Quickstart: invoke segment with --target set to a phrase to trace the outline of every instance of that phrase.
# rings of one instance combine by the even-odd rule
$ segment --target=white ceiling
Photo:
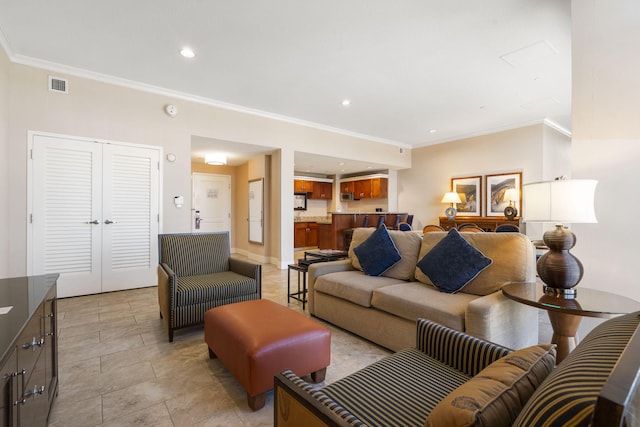
[[[64,1],[36,0],[26,1],[0,0],[0,40],[13,61],[76,74],[128,81],[219,104],[358,135],[407,147],[418,147],[544,121],[570,133],[571,101],[571,33],[570,0],[418,0],[412,1],[364,0],[178,1],[158,0]],[[187,45],[194,49],[197,57],[189,61],[177,53]],[[330,166],[318,158],[317,170]],[[352,101],[348,108],[341,105],[343,98]],[[329,158],[333,169],[340,160]]]

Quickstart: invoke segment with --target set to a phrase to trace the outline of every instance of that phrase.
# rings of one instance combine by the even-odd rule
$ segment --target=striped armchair
[[[289,370],[277,374],[274,381],[274,418],[276,427],[295,427],[305,425],[321,425],[333,427],[372,427],[376,426],[433,427],[457,425],[474,426],[551,427],[577,426],[582,427],[640,426],[640,311],[608,320],[594,328],[562,363],[555,367],[555,345],[541,345],[513,351],[423,319],[418,319],[416,348],[403,349],[327,386],[309,384]]]
[[[167,324],[169,341],[173,342],[174,330],[203,323],[204,313],[211,308],[227,304],[261,298],[261,265],[248,261],[237,259],[230,256],[229,232],[205,233],[159,234],[158,297],[161,317]]]

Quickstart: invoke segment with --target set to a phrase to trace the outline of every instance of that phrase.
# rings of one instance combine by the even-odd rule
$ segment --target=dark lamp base
[[[561,288],[555,288],[544,285],[543,288],[545,295],[560,298],[567,299],[571,299],[576,298],[577,294],[576,288],[565,289]]]
[[[550,250],[541,256],[537,263],[537,270],[538,274],[547,287],[559,290],[567,294],[571,291],[573,287],[577,285],[581,279],[584,271],[581,262],[573,255],[568,251],[575,245],[576,239],[575,235],[568,229],[558,224],[555,229],[545,233],[543,239],[545,244]]]
[[[453,220],[455,217],[457,213],[457,211],[455,208],[451,207],[450,207],[445,210],[445,214],[449,220]]]

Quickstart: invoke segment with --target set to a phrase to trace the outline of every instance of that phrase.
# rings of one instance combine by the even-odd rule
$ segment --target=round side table
[[[610,318],[640,310],[640,302],[625,297],[602,291],[582,287],[578,287],[576,298],[565,298],[561,296],[545,293],[542,283],[510,283],[502,287],[502,293],[508,298],[523,304],[547,311],[553,330],[552,343],[557,344],[557,363],[561,362],[576,346],[578,341],[577,333],[581,320],[581,316],[601,318]]]

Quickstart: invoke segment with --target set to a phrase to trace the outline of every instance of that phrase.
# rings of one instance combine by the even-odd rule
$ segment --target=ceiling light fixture
[[[341,105],[347,107],[345,106],[349,106],[351,102],[350,101],[349,99],[344,99],[343,101],[342,99]]]
[[[205,157],[205,163],[211,165],[226,165],[227,163],[227,158],[225,154],[218,153],[215,153],[211,154],[206,154]]]
[[[180,53],[183,57],[188,58],[193,58],[195,57],[195,53],[192,49],[188,47],[185,47],[180,50]]]

